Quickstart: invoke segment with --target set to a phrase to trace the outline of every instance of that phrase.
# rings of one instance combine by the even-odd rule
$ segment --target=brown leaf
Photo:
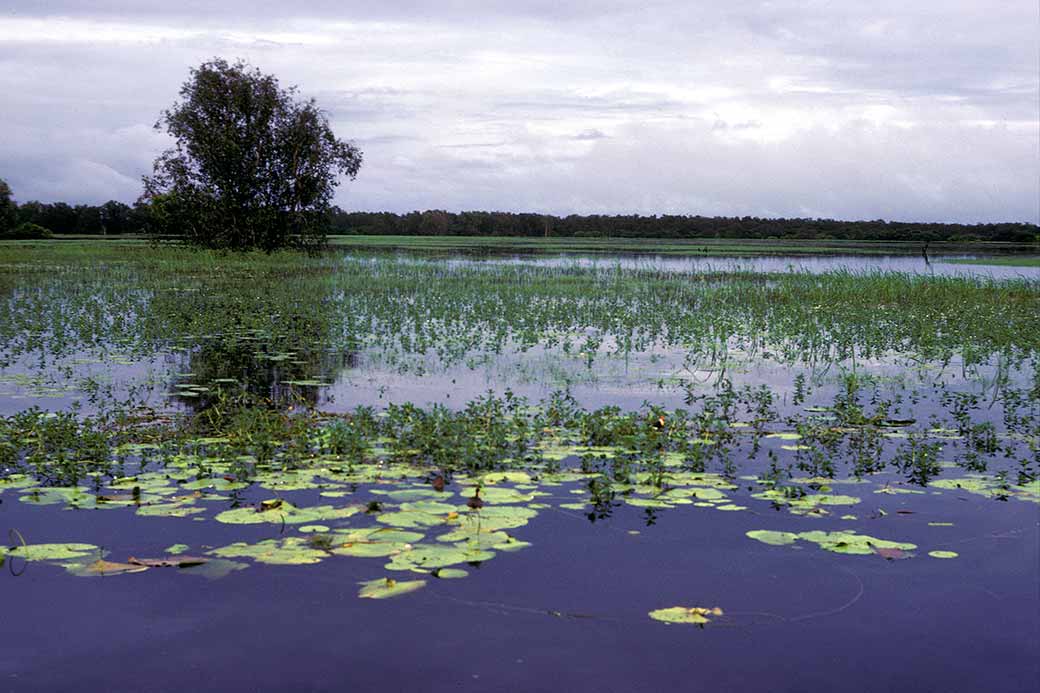
[[[131,563],[120,563],[99,559],[98,560],[86,566],[82,572],[87,575],[115,575],[120,574],[142,572],[148,569],[149,567]]]
[[[874,548],[874,552],[878,555],[888,560],[897,560],[909,558],[911,554],[899,548]]]
[[[199,565],[206,563],[209,559],[200,557],[182,556],[167,556],[169,557],[155,559],[149,558],[145,558],[141,559],[133,557],[128,558],[128,563],[136,566],[153,567],[173,567],[182,568]]]

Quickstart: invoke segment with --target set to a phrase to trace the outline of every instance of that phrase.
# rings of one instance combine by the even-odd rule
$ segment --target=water
[[[949,260],[985,260],[1001,256],[961,255],[944,255],[932,257],[927,261],[920,255],[839,255],[801,256],[710,257],[643,254],[625,254],[585,255],[578,253],[552,255],[515,254],[506,256],[492,256],[476,259],[471,256],[448,256],[444,261],[454,264],[496,264],[556,267],[614,268],[691,273],[720,272],[748,272],[771,273],[809,272],[815,274],[838,271],[861,273],[880,272],[898,272],[930,276],[981,277],[1000,279],[1040,279],[1040,268],[979,264],[959,264]]]
[[[745,351],[739,338],[722,358],[697,357],[663,337],[628,353],[606,338],[593,353],[507,338],[499,349],[389,354],[370,340],[350,349],[260,344],[261,338],[228,342],[211,335],[154,341],[155,350],[137,349],[126,328],[55,320],[36,347],[2,354],[10,363],[0,371],[0,416],[35,408],[95,414],[129,401],[168,414],[222,406],[209,388],[222,379],[286,405],[295,397],[330,414],[405,402],[458,409],[487,392],[523,395],[534,403],[566,389],[580,408],[658,406],[704,412],[729,382],[740,394],[728,449],[711,458],[705,479],[695,480],[674,460],[664,467],[670,481],[655,489],[645,477],[622,483],[617,459],[583,460],[569,430],[538,432],[548,444],[569,447],[563,469],[595,468],[557,481],[546,463],[532,463],[532,478],[484,483],[485,507],[466,505],[481,477],[456,471],[439,491],[428,468],[394,465],[386,446],[360,471],[330,456],[318,456],[293,475],[259,477],[240,489],[225,459],[207,451],[215,486],[190,493],[199,460],[189,455],[138,470],[138,453],[125,453],[128,484],[101,479],[108,503],[39,502],[28,483],[0,486],[0,529],[7,545],[82,542],[96,546],[111,561],[162,556],[176,543],[219,564],[213,551],[245,544],[305,542],[314,524],[339,532],[391,526],[384,513],[404,511],[397,490],[453,505],[460,520],[443,511],[397,554],[449,544],[439,539],[463,521],[493,522],[495,508],[527,508],[530,521],[500,530],[529,547],[462,564],[466,578],[450,579],[384,567],[392,558],[318,553],[313,564],[281,565],[232,556],[243,568],[209,580],[203,568],[153,568],[141,573],[76,577],[57,564],[7,556],[0,575],[0,601],[8,628],[0,639],[0,690],[335,690],[514,691],[807,690],[1034,691],[1040,678],[1039,491],[1014,475],[1021,459],[1031,463],[1036,432],[1035,359],[996,353],[935,359],[891,350],[815,363],[785,360],[771,346]],[[931,264],[905,257],[703,259],[663,257],[519,257],[424,261],[435,268],[487,263],[691,271],[725,268],[748,270],[953,272],[995,278],[1038,277],[1035,268]],[[124,293],[76,296],[77,280],[25,277],[7,299],[53,314],[117,313],[132,330],[152,330],[150,283],[130,283],[125,294],[148,298],[125,310]],[[774,546],[747,536],[757,530],[792,533],[847,532],[916,545],[912,550],[854,555],[826,550],[806,538]],[[230,524],[216,518],[276,497],[299,508],[355,506],[372,510],[341,518]],[[888,402],[887,419],[914,420],[882,427],[876,438],[855,436],[866,428],[841,423],[835,408],[852,383],[866,414]],[[720,607],[725,613],[704,627],[656,622],[648,612],[675,606]],[[360,599],[359,583],[391,576],[428,582],[417,592],[386,600]],[[788,468],[785,484],[809,494],[847,499],[799,510],[798,499],[769,497],[771,468]],[[902,453],[915,465],[934,442],[940,471],[927,486],[913,485],[896,464]],[[755,437],[752,392],[764,385],[775,399],[768,429],[789,437]],[[877,443],[887,470],[850,484],[857,447]],[[979,476],[960,465],[989,426],[998,433],[999,446],[982,454],[990,469]],[[615,475],[616,495],[603,505],[595,497],[600,472]],[[955,434],[957,405],[974,398],[965,422],[983,432]],[[146,514],[175,498],[193,513],[182,517]],[[836,480],[807,479],[828,461],[836,464]],[[175,299],[158,316],[181,325]],[[695,492],[659,506],[653,502],[676,490]],[[243,297],[269,289],[244,281]],[[956,551],[956,558],[934,558],[933,551]],[[292,385],[318,376],[326,385]]]

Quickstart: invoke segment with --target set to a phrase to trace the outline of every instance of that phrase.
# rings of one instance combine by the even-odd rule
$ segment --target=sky
[[[4,0],[0,7],[0,172],[19,201],[134,202],[153,160],[171,142],[153,127],[162,109],[172,105],[191,68],[213,57],[245,60],[319,102],[338,137],[355,142],[365,153],[360,175],[337,188],[336,203],[345,209],[400,212],[418,209],[526,211],[555,214],[683,214],[966,222],[1040,221],[1040,4],[1035,0],[774,0],[525,1],[277,2]]]

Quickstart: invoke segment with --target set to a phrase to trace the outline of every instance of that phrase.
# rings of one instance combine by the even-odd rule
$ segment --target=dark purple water
[[[1033,691],[1040,675],[1037,576],[1037,507],[1031,503],[1005,502],[946,495],[915,499],[916,514],[856,523],[860,530],[934,546],[937,533],[961,558],[944,561],[923,556],[896,561],[763,545],[743,537],[745,531],[766,526],[779,529],[834,528],[835,521],[758,515],[767,511],[723,513],[682,508],[662,512],[650,528],[638,508],[624,508],[608,520],[592,524],[576,513],[546,511],[515,533],[535,546],[485,563],[464,580],[436,580],[418,593],[380,602],[356,598],[356,582],[382,576],[379,559],[336,558],[314,566],[256,566],[213,582],[171,569],[92,579],[71,578],[58,568],[31,564],[18,578],[5,571],[0,590],[5,625],[0,652],[0,690],[361,690],[658,691],[662,690]],[[0,507],[0,525],[31,530],[35,541],[68,540],[73,527],[77,537],[109,537],[113,550],[158,551],[172,541],[221,542],[219,525],[137,517],[128,530],[120,511],[50,511],[5,501]],[[704,628],[661,624],[646,617],[650,609],[692,603],[722,606],[727,616]],[[953,528],[927,527],[930,517],[956,522]]]

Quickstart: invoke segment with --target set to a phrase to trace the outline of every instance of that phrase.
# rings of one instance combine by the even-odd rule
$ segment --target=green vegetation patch
[[[358,593],[359,598],[384,599],[403,595],[423,588],[426,584],[426,580],[399,581],[388,577],[360,583],[362,586]]]
[[[893,551],[906,552],[918,548],[913,543],[891,541],[858,534],[853,531],[837,531],[833,532],[811,531],[796,533],[767,530],[753,530],[746,533],[748,537],[764,543],[776,546],[791,545],[800,540],[815,544],[821,549],[840,554],[863,555],[877,554],[886,557],[903,557]]]

